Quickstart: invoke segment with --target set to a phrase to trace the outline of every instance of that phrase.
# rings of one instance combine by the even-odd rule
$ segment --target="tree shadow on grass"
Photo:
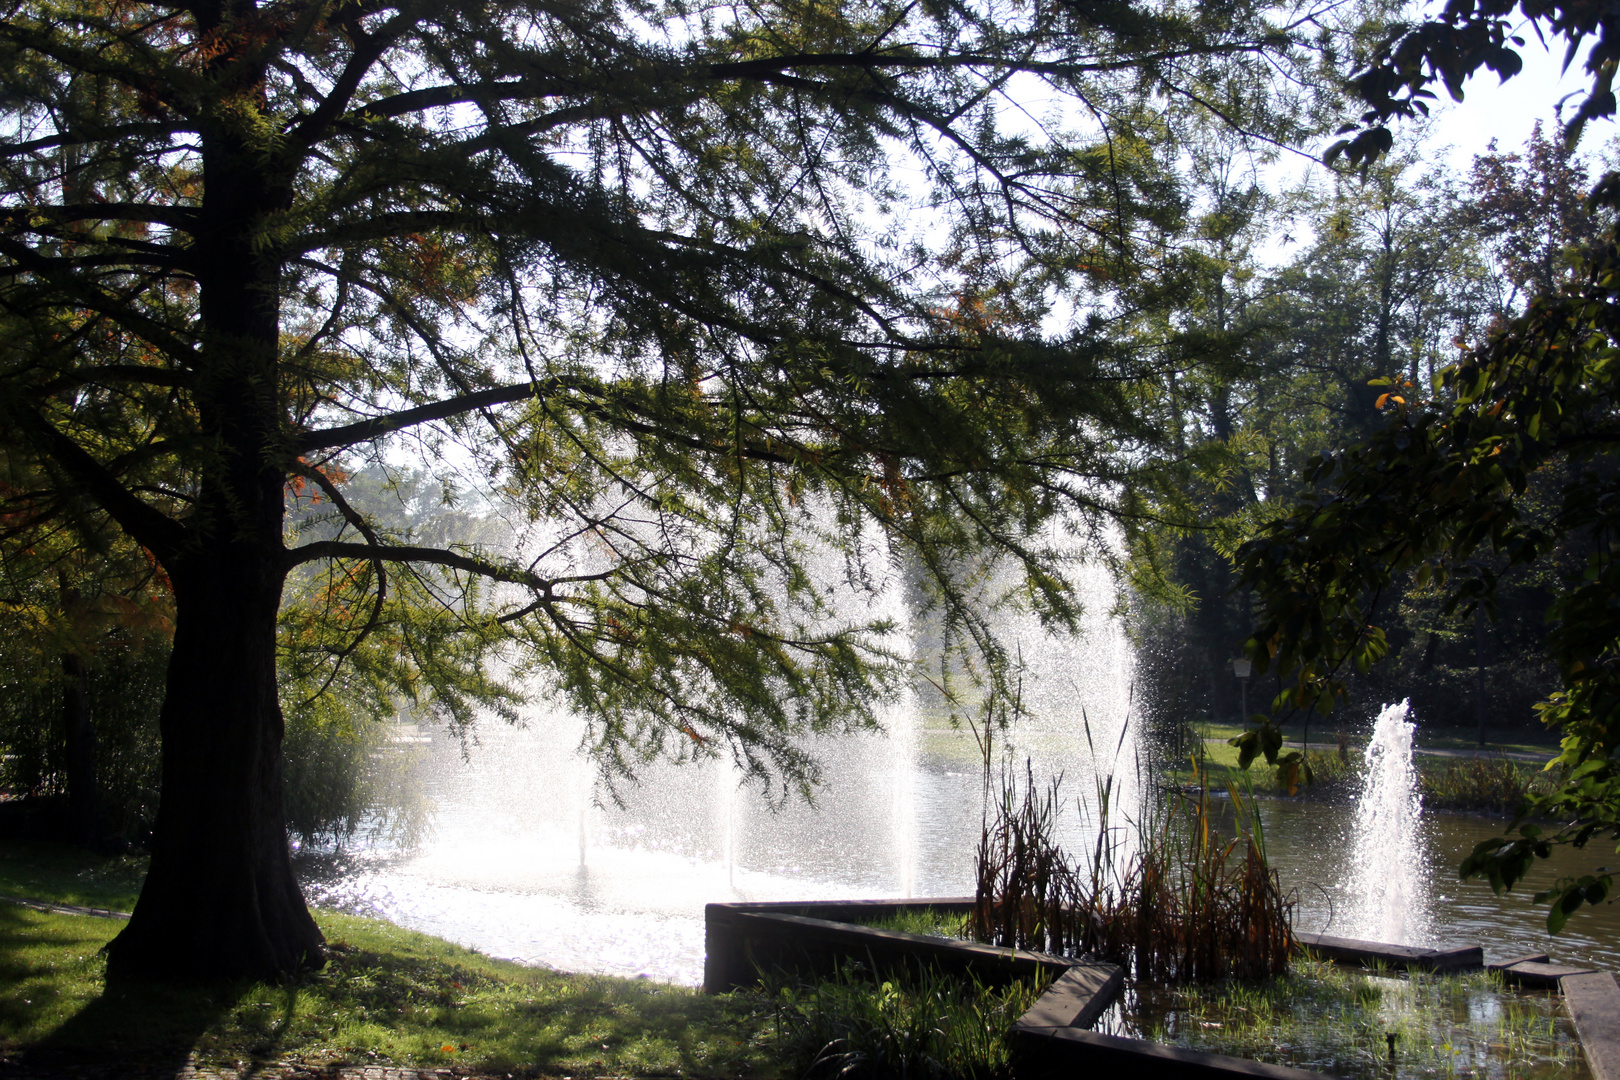
[[[185,1068],[200,1037],[229,1009],[235,997],[186,987],[159,984],[143,987],[110,987],[28,1051],[26,1061],[29,1066],[54,1067],[71,1066],[76,1071],[112,1071],[145,1077],[176,1076]]]
[[[6,1071],[14,1075],[75,1073],[88,1076],[151,1077],[176,1075],[185,1065],[199,1037],[239,996],[240,989],[161,985],[105,988],[100,948],[124,925],[120,921],[42,913],[0,904],[0,1030],[16,1050]]]
[[[280,1062],[280,1036],[297,1007],[299,987],[291,984],[273,988],[251,983],[157,983],[112,985],[29,1051],[28,1064],[71,1066],[76,1074],[150,1078],[177,1076],[200,1055],[206,1059],[220,1054],[219,1032],[224,1027],[236,1035],[235,1046],[226,1048],[225,1064],[233,1064],[239,1080],[248,1080]],[[261,1021],[247,1026],[229,1014],[239,1009],[249,989],[254,997],[268,997]]]

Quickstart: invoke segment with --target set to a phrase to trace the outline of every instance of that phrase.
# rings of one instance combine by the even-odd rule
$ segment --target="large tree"
[[[1194,102],[1260,139],[1298,138],[1316,77],[1337,62],[1319,12],[1260,4],[935,4],[794,0],[726,9],[673,3],[337,0],[21,0],[1,18],[0,304],[14,332],[0,377],[4,437],[51,481],[13,501],[33,521],[79,513],[111,521],[158,561],[175,593],[175,638],[162,717],[163,783],[150,871],[129,925],[109,947],[109,974],[285,974],[320,962],[322,943],[291,871],[283,822],[276,633],[288,575],[322,565],[321,628],[304,627],[338,679],[362,648],[389,652],[398,684],[455,714],[502,696],[486,662],[545,671],[546,688],[590,717],[589,744],[609,769],[630,769],[641,755],[729,753],[756,773],[813,781],[793,734],[873,721],[871,703],[895,673],[883,623],[834,602],[886,563],[885,535],[928,572],[949,631],[999,659],[983,615],[956,592],[950,569],[989,546],[1024,570],[1030,603],[1059,624],[1076,615],[1048,520],[1130,516],[1128,479],[1155,437],[1131,401],[1139,371],[1109,337],[1110,317],[1175,256],[1139,242],[1178,208],[1159,100]],[[385,457],[390,439],[442,455],[519,508],[525,523],[504,549],[388,533],[345,499],[337,469]],[[290,533],[285,510],[294,481],[338,514],[328,534]],[[1038,117],[1012,104],[1044,96],[1062,107]],[[1065,317],[1050,306],[1061,289],[1078,290]]]

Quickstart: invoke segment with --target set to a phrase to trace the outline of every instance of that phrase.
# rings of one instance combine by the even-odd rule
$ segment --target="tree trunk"
[[[279,358],[280,261],[259,234],[265,214],[288,204],[289,190],[263,171],[259,153],[222,128],[203,135],[205,195],[192,256],[199,291],[202,343],[193,386],[199,429],[208,442],[184,545],[164,560],[176,594],[176,633],[161,716],[162,790],[149,873],[129,925],[109,946],[108,978],[217,977],[285,978],[324,963],[323,937],[309,914],[292,869],[284,818],[281,749],[284,732],[276,671],[277,618],[285,572],[283,538],[284,493]]]
[[[84,658],[69,651],[61,656],[61,664],[64,681],[62,709],[66,746],[69,811],[75,841],[84,845],[93,845],[100,838],[98,790],[95,765],[96,743],[89,701],[87,672]]]
[[[162,798],[155,826],[151,865],[129,925],[109,947],[108,978],[221,977],[283,978],[323,963],[322,936],[308,912],[292,868],[283,812],[281,750],[283,722],[277,695],[275,634],[280,572],[272,589],[258,570],[226,558],[206,559],[206,566],[176,582],[177,628],[162,715]]]

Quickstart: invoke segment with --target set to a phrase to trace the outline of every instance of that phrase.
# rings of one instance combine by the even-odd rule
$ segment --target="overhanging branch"
[[[309,432],[294,442],[299,455],[318,450],[340,448],[377,439],[385,435],[422,424],[449,418],[492,406],[548,396],[570,386],[567,380],[554,378],[541,381],[491,388],[337,427]]]
[[[161,561],[171,558],[178,552],[185,539],[185,527],[138,498],[76,442],[30,408],[6,408],[3,414],[83,488],[135,541],[148,549]]]

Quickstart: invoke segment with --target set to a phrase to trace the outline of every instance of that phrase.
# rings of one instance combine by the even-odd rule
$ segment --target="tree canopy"
[[[862,724],[899,669],[884,623],[858,604],[895,544],[912,552],[952,640],[976,651],[975,674],[993,694],[1007,659],[953,575],[987,549],[1019,569],[1027,602],[1059,626],[1077,614],[1063,574],[1073,539],[1138,514],[1158,435],[1136,399],[1164,369],[1114,333],[1121,313],[1162,301],[1177,280],[1175,140],[1189,115],[1208,114],[1263,145],[1286,145],[1320,123],[1351,36],[1335,32],[1336,5],[777,3],[736,8],[647,3],[24,0],[0,19],[0,317],[6,321],[0,435],[16,484],[4,492],[10,545],[50,528],[116,529],[152,558],[173,591],[175,637],[161,719],[164,778],[150,873],[129,928],[110,947],[109,974],[279,974],[320,962],[320,940],[290,872],[283,821],[276,639],[316,687],[360,676],[453,719],[478,706],[510,709],[511,675],[538,679],[590,719],[589,746],[610,769],[630,769],[642,755],[730,753],[756,774],[814,780],[795,733]],[[345,493],[342,476],[405,443],[440,457],[515,510],[510,543],[390,528]],[[288,499],[314,497],[331,513],[287,518]]]
[[[1478,175],[1484,218],[1519,221],[1499,238],[1510,280],[1530,293],[1528,303],[1476,339],[1457,338],[1458,359],[1426,381],[1391,372],[1376,387],[1387,422],[1356,446],[1319,456],[1304,470],[1308,492],[1238,552],[1239,572],[1263,602],[1249,650],[1263,670],[1274,666],[1288,682],[1278,709],[1331,709],[1349,665],[1365,670],[1387,654],[1391,597],[1412,586],[1440,593],[1447,611],[1495,611],[1503,590],[1526,571],[1538,572],[1552,594],[1544,650],[1557,666],[1563,687],[1539,707],[1543,720],[1563,731],[1557,790],[1523,809],[1564,823],[1550,834],[1534,823],[1479,845],[1461,869],[1508,889],[1560,840],[1582,846],[1597,836],[1620,841],[1620,622],[1613,613],[1619,572],[1612,555],[1617,519],[1616,301],[1620,284],[1620,176],[1610,173],[1597,183],[1580,211],[1554,195],[1571,166],[1558,149],[1536,138],[1531,143],[1531,168],[1521,173],[1499,160]],[[1433,20],[1393,38],[1358,84],[1370,107],[1363,120],[1372,126],[1338,148],[1366,168],[1390,143],[1380,121],[1420,109],[1429,84],[1442,81],[1459,98],[1463,81],[1483,65],[1509,77],[1520,68],[1505,23],[1516,7],[1531,23],[1565,38],[1571,59],[1594,36],[1586,65],[1594,87],[1565,128],[1566,149],[1588,120],[1613,114],[1614,19],[1576,4],[1452,4]],[[1555,933],[1578,907],[1607,897],[1613,874],[1596,870],[1540,893]],[[1281,739],[1268,723],[1244,737],[1245,764],[1261,751],[1274,760]]]

